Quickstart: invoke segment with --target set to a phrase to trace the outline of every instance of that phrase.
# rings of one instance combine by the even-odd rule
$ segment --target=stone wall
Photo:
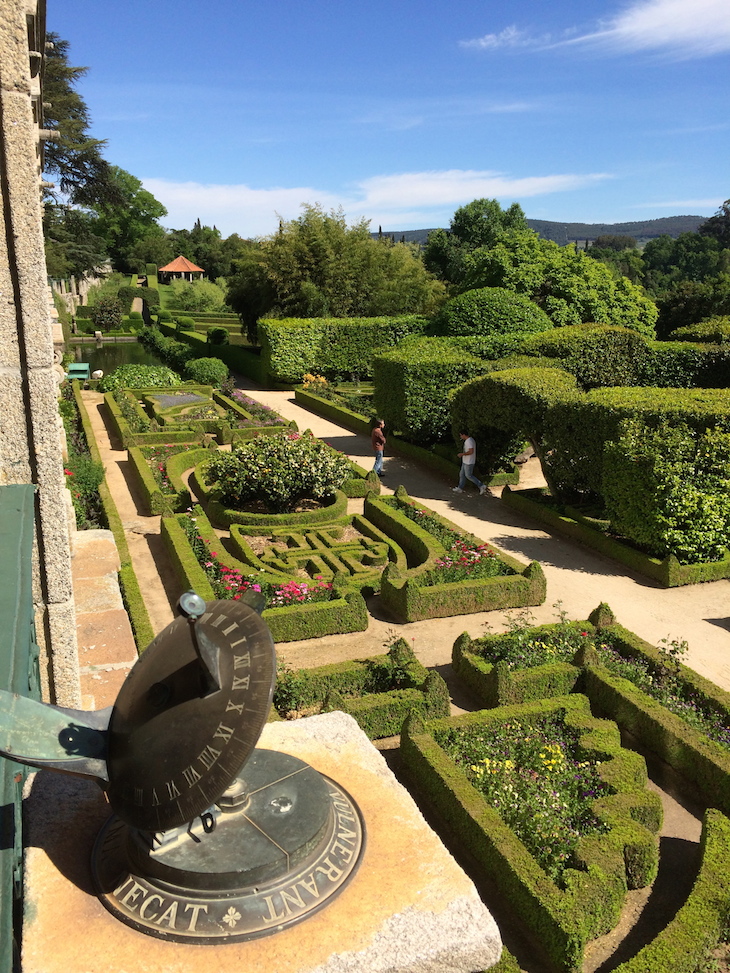
[[[58,372],[54,365],[54,338],[43,246],[40,174],[42,113],[41,64],[45,38],[45,0],[0,0],[0,185],[2,208],[0,215],[0,484],[32,483],[37,485],[34,585],[37,637],[41,646],[42,676],[45,698],[60,705],[77,706],[80,701],[77,648],[65,482],[57,402]]]

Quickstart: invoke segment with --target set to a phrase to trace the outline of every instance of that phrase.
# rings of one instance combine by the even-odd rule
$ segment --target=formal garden
[[[251,589],[265,598],[264,616],[279,644],[366,631],[373,606],[393,623],[392,634],[366,658],[310,668],[280,667],[271,719],[291,719],[335,709],[350,712],[372,739],[399,738],[402,778],[449,845],[489,879],[550,970],[581,973],[591,943],[617,926],[629,894],[652,884],[661,865],[662,804],[647,775],[647,761],[662,761],[705,810],[697,873],[689,896],[660,932],[613,968],[624,973],[713,973],[727,968],[717,946],[726,940],[730,919],[730,695],[688,667],[682,639],[651,645],[621,626],[606,603],[585,619],[571,619],[560,609],[552,625],[535,625],[529,609],[546,602],[546,576],[538,561],[520,560],[464,530],[399,487],[385,497],[378,477],[233,387],[229,369],[267,388],[292,390],[299,406],[367,436],[377,415],[386,421],[389,452],[453,479],[458,430],[466,427],[479,442],[478,476],[504,488],[501,503],[541,528],[595,550],[652,585],[671,588],[730,578],[728,466],[730,459],[730,309],[720,283],[674,289],[667,275],[657,304],[637,285],[574,250],[536,241],[521,225],[494,227],[488,243],[468,239],[466,213],[458,210],[451,230],[434,233],[423,259],[440,284],[424,283],[418,302],[339,304],[326,281],[279,293],[274,272],[292,226],[229,281],[232,312],[166,306],[170,297],[148,268],[146,294],[120,293],[126,326],[164,365],[122,367],[102,380],[106,421],[117,446],[127,450],[132,475],[147,513],[160,516],[165,547],[181,589],[193,588],[207,599],[242,598]],[[80,527],[109,523],[120,545],[125,599],[140,647],[145,646],[144,602],[103,484],[77,384],[62,407],[70,447],[67,474]],[[451,717],[449,691],[438,671],[424,669],[399,627],[416,621],[513,609],[507,631],[455,639],[450,673],[479,709]],[[547,485],[539,490],[520,489],[517,455],[534,452]],[[146,300],[140,321],[124,302],[136,295]],[[659,281],[659,246],[644,249]],[[505,950],[498,973],[520,969]],[[308,212],[294,231],[310,230],[317,213]]]

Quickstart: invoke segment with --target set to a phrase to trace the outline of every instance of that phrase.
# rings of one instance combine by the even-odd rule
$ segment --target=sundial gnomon
[[[271,705],[277,667],[273,639],[256,606],[244,600],[205,602],[190,591],[180,598],[181,614],[145,649],[126,679],[112,708],[95,712],[61,709],[5,692],[0,694],[0,753],[18,762],[95,779],[102,786],[114,814],[98,834],[92,857],[92,875],[103,904],[122,921],[150,935],[183,942],[212,943],[253,938],[275,932],[313,914],[333,899],[353,876],[364,851],[365,830],[360,811],[346,791],[297,757],[256,747]]]

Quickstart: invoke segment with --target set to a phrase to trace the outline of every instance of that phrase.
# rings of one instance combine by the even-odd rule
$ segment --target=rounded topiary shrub
[[[547,314],[527,297],[504,288],[488,287],[469,290],[447,301],[435,319],[435,326],[439,333],[445,335],[482,335],[486,336],[514,332],[537,332],[550,330],[553,326]]]
[[[276,435],[259,437],[235,445],[230,453],[220,453],[207,467],[205,476],[208,483],[215,484],[214,495],[225,507],[239,509],[246,505],[261,503],[267,512],[280,513],[293,511],[306,499],[320,500],[333,494],[351,474],[351,466],[347,458],[311,435],[291,432],[283,432]]]
[[[187,316],[181,316],[176,319],[177,331],[188,331],[192,332],[196,331],[194,318]]]
[[[157,315],[159,322],[170,322],[172,319],[172,315],[170,311],[166,309],[160,308]]]
[[[128,316],[130,321],[142,321],[143,317],[142,313],[138,311],[131,311]]]
[[[91,313],[92,322],[97,330],[106,331],[119,328],[122,323],[123,313],[122,304],[116,298],[110,297],[101,298],[93,305]]]
[[[98,389],[103,392],[110,392],[120,388],[136,389],[143,388],[172,387],[182,384],[180,376],[170,369],[164,366],[136,364],[125,364],[118,367],[108,375],[104,376],[99,382]]]
[[[198,384],[219,387],[228,379],[228,366],[218,358],[200,358],[189,360],[184,367],[184,374],[185,378]]]
[[[209,344],[220,345],[227,344],[229,341],[229,331],[224,327],[213,327],[208,330],[206,339]]]

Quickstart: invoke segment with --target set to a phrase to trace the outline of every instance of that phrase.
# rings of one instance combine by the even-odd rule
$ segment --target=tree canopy
[[[426,271],[417,253],[410,245],[372,239],[365,219],[348,226],[342,210],[326,212],[318,205],[304,205],[301,217],[281,223],[277,233],[246,249],[229,281],[229,302],[248,324],[265,315],[277,317],[339,317],[428,312],[435,309],[442,297],[444,287]]]
[[[626,327],[652,337],[658,313],[655,304],[643,294],[642,290],[624,277],[617,278],[609,268],[570,245],[562,247],[551,241],[541,239],[533,230],[507,230],[495,246],[475,248],[464,260],[464,289],[483,287],[503,287],[528,296],[544,310],[555,326],[572,325],[591,322]]]
[[[503,211],[497,200],[481,198],[457,209],[451,221],[449,230],[438,229],[430,233],[423,253],[424,265],[441,280],[458,285],[463,284],[465,259],[472,251],[478,248],[495,246],[505,232],[516,230],[527,230],[528,226],[524,213],[516,202]]]
[[[88,68],[71,66],[68,61],[69,43],[54,33],[47,33],[47,47],[43,74],[44,126],[59,133],[58,141],[46,141],[44,152],[44,171],[49,177],[58,179],[58,189],[71,203],[82,206],[92,206],[102,200],[108,202],[119,201],[115,194],[115,189],[109,178],[109,165],[101,154],[106,142],[90,137],[88,130],[90,119],[86,103],[76,90],[77,83],[87,72]]]

